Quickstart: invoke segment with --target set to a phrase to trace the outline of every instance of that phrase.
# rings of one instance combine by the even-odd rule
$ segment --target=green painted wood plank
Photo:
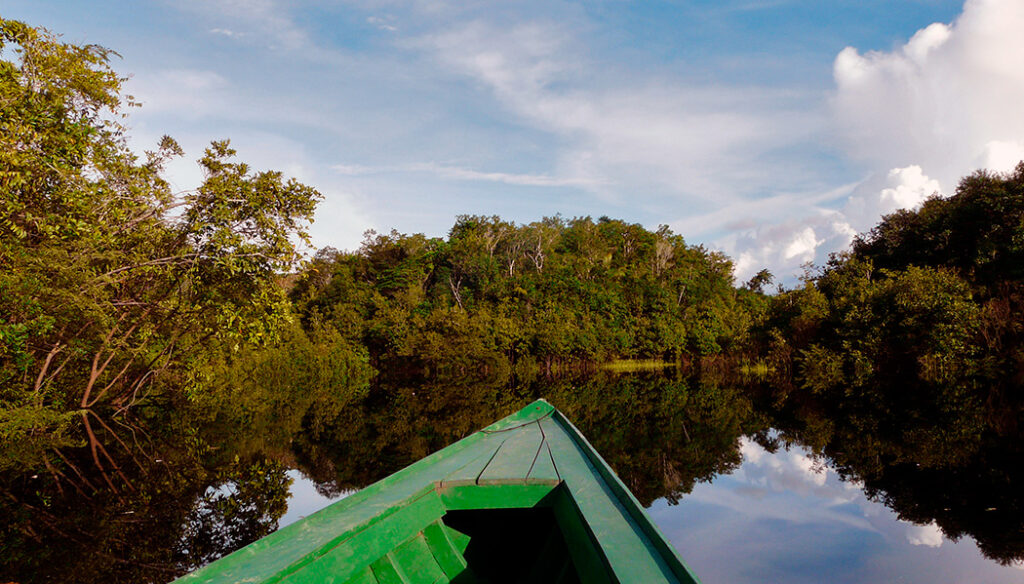
[[[422,533],[400,545],[390,554],[392,563],[399,567],[409,584],[433,584],[437,582],[447,582],[448,578],[436,560]]]
[[[557,523],[563,534],[576,572],[582,582],[599,584],[616,582],[609,574],[609,566],[599,546],[585,524],[582,515],[576,506],[567,486],[563,483],[554,493],[553,509]],[[623,582],[647,582],[644,580],[635,580],[627,579]]]
[[[304,563],[296,569],[266,581],[293,584],[320,582],[327,578],[342,582],[357,573],[367,565],[390,552],[397,546],[415,536],[428,525],[442,517],[446,509],[434,490],[430,490],[368,527],[354,534],[350,538],[322,554],[314,561]]]
[[[501,445],[492,459],[479,476],[477,482],[482,485],[491,484],[500,484],[510,482],[525,482],[543,444],[544,438],[538,423],[529,423],[509,432],[507,437]]]
[[[537,482],[544,483],[554,481],[559,481],[560,477],[554,464],[549,447],[545,442],[539,450],[536,458],[528,474],[527,482]]]
[[[379,584],[374,576],[371,568],[368,566],[344,582],[347,584]]]
[[[371,564],[371,568],[376,579],[379,584],[410,584],[404,573],[400,570],[400,566],[393,561],[390,553]]]
[[[466,548],[458,549],[450,533],[454,531],[440,521],[436,521],[424,528],[423,535],[432,555],[448,579],[453,579],[466,570],[467,564],[462,554]],[[468,537],[466,542],[468,545]]]
[[[470,541],[470,536],[457,530],[445,525],[445,533],[451,540],[455,547],[461,555],[465,553]]]
[[[556,484],[498,484],[496,485],[466,485],[446,486],[438,489],[437,493],[446,508],[450,510],[493,509],[534,507],[539,505],[544,506],[548,505],[548,498],[556,487]]]
[[[575,504],[611,567],[621,581],[654,582],[678,582],[693,583],[698,582],[647,516],[643,509],[607,465],[572,425],[556,411],[552,416],[540,421],[557,468]]]
[[[478,447],[479,454],[462,466],[447,475],[439,482],[443,485],[456,485],[475,484],[478,479],[500,450],[508,435],[503,434],[487,436],[485,441],[481,441]]]
[[[549,416],[556,410],[551,404],[543,400],[537,400],[517,412],[481,430],[481,433],[490,433],[503,432],[531,422],[539,420]]]

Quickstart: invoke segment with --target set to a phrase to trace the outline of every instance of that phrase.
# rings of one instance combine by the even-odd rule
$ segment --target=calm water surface
[[[783,582],[797,583],[844,582],[880,582],[988,584],[1024,582],[1024,566],[1002,566],[984,557],[970,538],[952,542],[935,523],[920,525],[900,520],[892,510],[867,498],[859,484],[841,481],[834,471],[815,462],[805,448],[770,453],[746,438],[740,446],[745,459],[737,471],[699,484],[676,505],[658,498],[647,511],[704,583],[746,583]],[[292,483],[288,511],[280,521],[281,528],[346,496],[324,496],[316,491],[316,484],[297,470],[291,470]]]
[[[66,582],[71,572],[79,582],[166,582],[378,480],[543,396],[564,412],[612,466],[704,582],[855,582],[1024,583],[1024,488],[1021,434],[1007,420],[988,422],[969,412],[944,416],[939,424],[917,415],[901,418],[909,410],[887,403],[884,387],[863,403],[822,404],[792,391],[784,383],[727,380],[721,372],[669,372],[622,375],[601,372],[564,379],[380,382],[341,402],[296,396],[272,406],[273,415],[249,415],[235,404],[230,413],[205,420],[169,418],[155,410],[148,418],[108,423],[98,436],[119,463],[118,473],[92,468],[88,446],[63,449],[68,465],[60,480],[43,468],[0,475],[0,510],[8,520],[0,534],[0,582]]]

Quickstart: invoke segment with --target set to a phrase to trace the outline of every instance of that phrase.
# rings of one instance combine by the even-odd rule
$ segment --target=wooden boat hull
[[[178,580],[182,584],[204,582],[369,583],[518,582],[607,583],[616,582],[698,582],[628,490],[572,424],[552,406],[541,399],[514,414],[322,510]]]

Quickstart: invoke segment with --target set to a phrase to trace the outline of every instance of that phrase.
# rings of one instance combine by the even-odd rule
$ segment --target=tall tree
[[[226,141],[214,142],[199,161],[206,179],[197,190],[174,194],[160,174],[165,161],[183,152],[168,136],[141,160],[128,148],[122,119],[133,98],[122,94],[123,79],[109,66],[113,52],[97,46],[68,44],[46,31],[13,20],[0,21],[0,235],[0,449],[30,457],[72,438],[65,431],[80,426],[92,446],[95,462],[102,467],[114,464],[95,439],[95,419],[88,413],[98,408],[128,409],[150,392],[167,390],[172,397],[196,396],[207,388],[203,368],[209,351],[273,340],[288,315],[286,298],[275,280],[298,259],[294,242],[308,239],[304,229],[320,196],[315,190],[274,172],[253,172],[247,165],[231,160],[235,154]]]

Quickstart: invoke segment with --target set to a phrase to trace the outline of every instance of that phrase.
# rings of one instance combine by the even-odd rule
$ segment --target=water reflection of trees
[[[938,524],[949,537],[971,536],[987,556],[1004,563],[1023,557],[1022,512],[1017,484],[1022,481],[1022,447],[1016,425],[982,415],[991,408],[956,408],[944,417],[935,415],[937,391],[907,391],[906,384],[884,387],[866,378],[843,398],[801,390],[799,377],[761,386],[739,385],[713,374],[671,372],[616,375],[602,372],[551,379],[382,380],[363,393],[336,399],[297,390],[271,389],[277,397],[238,394],[215,415],[191,416],[178,407],[135,408],[131,418],[98,412],[87,414],[94,440],[81,428],[82,443],[51,450],[38,464],[0,475],[0,512],[9,519],[0,529],[1,577],[25,583],[63,581],[72,571],[81,582],[162,582],[223,555],[275,529],[286,508],[289,482],[286,470],[297,466],[327,496],[361,488],[467,435],[541,396],[567,413],[644,505],[662,497],[676,503],[698,483],[735,470],[741,462],[740,437],[753,435],[765,440],[769,426],[779,428],[778,440],[804,444],[829,459],[843,478],[864,481],[866,492],[912,522]],[[269,388],[274,382],[269,370],[259,376]]]
[[[281,463],[254,453],[243,457],[232,453],[230,445],[219,448],[204,440],[195,427],[178,424],[160,428],[151,424],[131,427],[122,419],[118,424],[98,413],[88,416],[97,427],[86,445],[53,450],[40,466],[0,476],[0,514],[6,518],[0,529],[0,577],[19,582],[65,582],[72,573],[76,582],[163,582],[272,531],[286,508],[289,480]],[[96,463],[94,452],[102,449],[102,466]]]
[[[75,439],[41,448],[0,450],[0,514],[7,520],[0,525],[0,581],[35,582],[65,582],[71,573],[78,582],[164,582],[230,552],[274,530],[286,509],[290,480],[285,471],[294,465],[290,442],[306,421],[344,409],[351,400],[357,399],[366,376],[348,360],[299,342],[235,355],[232,362],[208,362],[219,382],[195,399],[185,400],[175,393],[156,395],[130,409],[85,409],[69,420],[64,435]]]
[[[623,376],[600,374],[518,383],[501,380],[475,382],[387,383],[377,386],[368,399],[308,428],[296,441],[296,453],[302,467],[317,483],[323,494],[334,494],[365,486],[467,435],[539,397],[547,398],[576,424],[645,505],[664,496],[674,503],[697,482],[734,470],[740,464],[739,437],[759,429],[749,400],[741,392],[706,376],[691,375],[672,378],[654,374]]]
[[[827,458],[843,479],[861,481],[868,497],[883,503],[905,520],[921,524],[936,523],[947,537],[955,541],[967,535],[975,541],[984,555],[1004,565],[1024,560],[1024,490],[1024,442],[1017,421],[1023,409],[1011,401],[986,402],[973,399],[979,392],[965,376],[941,381],[892,373],[851,378],[838,386],[841,396],[832,391],[806,391],[807,379],[798,374],[796,382],[778,382],[762,394],[775,402],[773,424],[783,430],[783,440],[804,444]],[[985,389],[995,395],[1013,395],[1005,388]]]

